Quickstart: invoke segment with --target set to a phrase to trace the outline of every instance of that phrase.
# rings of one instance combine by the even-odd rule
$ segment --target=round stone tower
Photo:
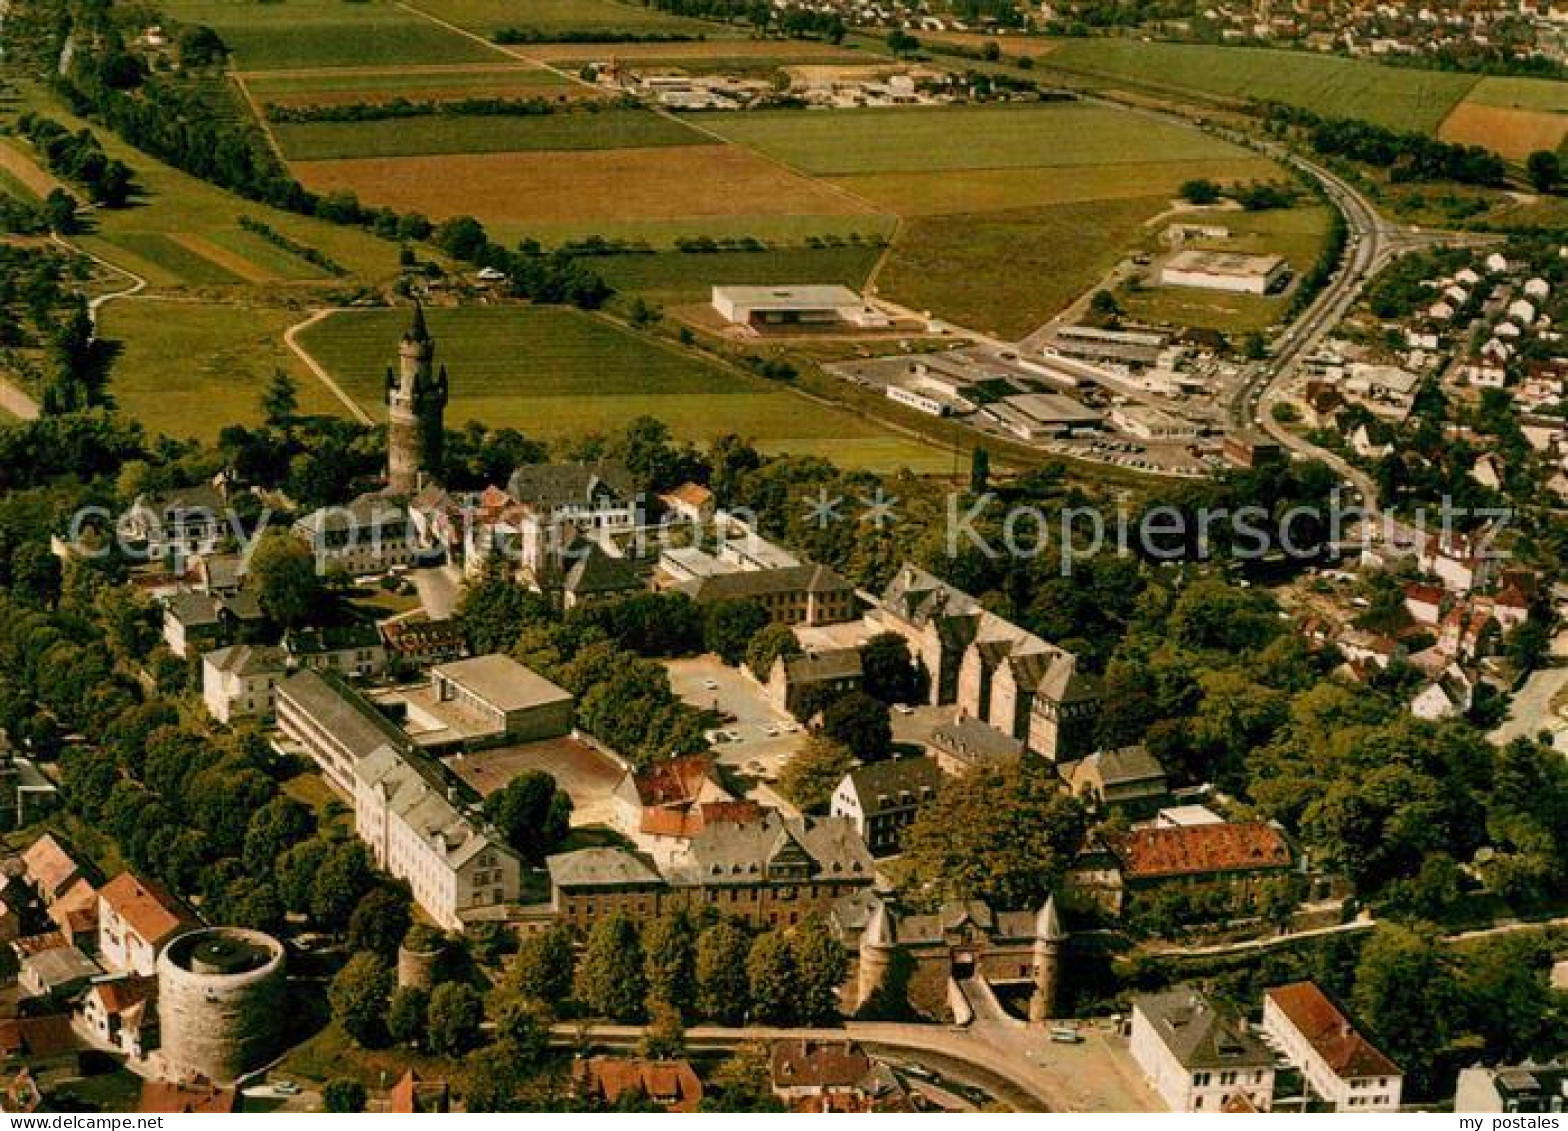
[[[448,380],[445,368],[435,369],[435,344],[427,329],[422,306],[416,304],[411,324],[399,343],[397,371],[387,371],[388,443],[388,488],[395,494],[411,494],[418,490],[422,475],[434,475],[440,471],[444,430],[444,412],[448,398]]]
[[[892,917],[885,903],[878,900],[860,940],[858,970],[858,986],[856,1009],[864,1007],[885,985],[892,963],[896,946]]]
[[[1029,1022],[1036,1025],[1046,1023],[1055,1013],[1060,973],[1061,947],[1067,936],[1062,926],[1052,895],[1048,897],[1037,916],[1034,946],[1034,991],[1030,999]]]
[[[220,926],[182,934],[165,949],[157,964],[162,1055],[168,1076],[178,1080],[199,1076],[223,1086],[261,1067],[276,1053],[285,1019],[284,947],[277,940],[261,932]]]
[[[434,987],[442,960],[445,956],[445,941],[438,931],[420,929],[416,925],[400,943],[397,954],[396,977],[398,986],[416,988],[428,991]]]

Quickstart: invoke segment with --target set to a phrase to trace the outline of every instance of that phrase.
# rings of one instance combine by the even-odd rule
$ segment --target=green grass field
[[[965,170],[1151,163],[1236,158],[1246,152],[1200,132],[1105,108],[1073,103],[1054,103],[1026,106],[870,109],[823,112],[779,111],[704,117],[703,124],[730,140],[755,148],[800,169],[820,176],[898,172],[923,173]]]
[[[189,249],[163,233],[123,231],[106,238],[109,243],[147,263],[156,263],[188,284],[197,286],[230,285],[242,282],[242,277],[219,264]]]
[[[265,73],[247,78],[247,85],[257,100],[264,103],[275,98],[297,98],[314,94],[364,94],[367,99],[397,96],[399,92],[416,91],[435,86],[449,89],[458,97],[485,97],[498,88],[506,89],[518,86],[563,87],[570,85],[569,80],[555,72],[520,62],[517,66],[408,70],[295,73]]]
[[[638,108],[522,116],[432,116],[345,123],[330,122],[280,123],[273,127],[280,144],[290,160],[326,160],[346,158],[376,158],[438,154],[630,148],[710,143],[707,137],[672,120]]]
[[[507,27],[530,28],[553,34],[569,31],[595,31],[618,30],[645,32],[672,32],[717,38],[725,32],[715,24],[673,16],[644,5],[613,0],[414,0],[414,6],[461,27],[487,35],[498,29]],[[745,35],[744,30],[737,27],[735,35]]]
[[[1568,113],[1568,82],[1529,78],[1487,76],[1479,80],[1464,101],[1488,106],[1563,113]]]
[[[302,312],[234,303],[210,303],[130,299],[106,304],[101,311],[100,334],[117,352],[112,365],[109,391],[124,414],[143,423],[151,433],[211,441],[226,424],[260,422],[259,397],[275,370],[282,367],[298,381],[302,412],[343,414],[343,407],[282,343],[283,330],[304,318]]]
[[[845,247],[837,248],[786,248],[756,252],[685,253],[676,251],[597,257],[589,262],[620,292],[634,293],[660,303],[681,304],[709,301],[711,286],[788,284],[806,280],[824,284],[837,283],[859,290],[882,251],[875,247]]]
[[[812,450],[850,466],[927,470],[949,467],[952,456],[896,436],[845,411],[830,408],[668,346],[633,335],[598,317],[567,309],[524,307],[465,307],[428,310],[430,328],[452,379],[451,426],[476,419],[491,427],[513,426],[532,436],[551,439],[617,431],[636,415],[652,415],[668,423],[678,437],[701,441],[731,431],[747,435],[769,450]],[[406,323],[407,310],[389,309],[338,313],[301,334],[301,343],[368,411],[377,411],[385,368]]]
[[[237,67],[246,71],[312,67],[494,62],[500,55],[486,46],[397,7],[391,0],[171,0],[162,7],[168,15],[183,22],[204,24],[216,30],[231,50]]]
[[[1046,67],[1115,78],[1163,90],[1186,91],[1232,99],[1267,99],[1305,107],[1325,116],[1357,117],[1395,128],[1433,132],[1476,82],[1475,76],[1385,66],[1366,61],[1282,50],[1161,43],[1118,38],[1064,40],[1044,58]]]
[[[880,292],[916,310],[929,310],[964,326],[1014,339],[1034,330],[1098,281],[1141,236],[1143,222],[1166,206],[1165,198],[1135,198],[1060,205],[1046,208],[921,218],[909,221],[879,279]]]
[[[801,214],[797,215],[743,215],[661,220],[595,220],[567,223],[486,223],[487,231],[510,245],[524,238],[535,239],[548,247],[598,234],[608,239],[640,240],[659,248],[670,248],[677,239],[685,237],[738,238],[749,236],[771,243],[796,245],[812,236],[891,235],[897,223],[893,215],[817,215]]]

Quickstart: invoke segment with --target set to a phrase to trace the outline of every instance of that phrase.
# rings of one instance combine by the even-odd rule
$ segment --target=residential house
[[[243,589],[231,594],[211,594],[189,589],[180,589],[165,600],[163,616],[163,638],[175,655],[186,658],[217,648],[260,638],[265,630],[267,619],[253,590]]]
[[[703,1096],[701,1081],[689,1062],[683,1059],[670,1060],[598,1056],[574,1061],[572,1068],[573,1083],[579,1094],[589,1100],[612,1107],[626,1099],[638,1097],[667,1112],[688,1113],[697,1111]]]
[[[33,842],[22,854],[23,874],[46,906],[51,905],[84,877],[81,867],[61,842],[51,833],[46,833]]]
[[[850,820],[874,856],[888,855],[900,851],[903,832],[922,810],[935,799],[945,776],[936,761],[928,756],[885,760],[858,767],[848,772],[833,791],[829,815]]]
[[[561,606],[568,610],[601,604],[646,591],[647,587],[634,560],[621,554],[609,552],[600,542],[583,539],[566,551],[561,562],[552,573],[559,573],[559,589]],[[553,583],[545,589],[552,592],[556,587]]]
[[[1189,987],[1178,987],[1165,992],[1137,997],[1133,1001],[1129,1052],[1171,1112],[1219,1112],[1236,1097],[1243,1095],[1256,1110],[1267,1112],[1272,1106],[1275,1076],[1274,1053],[1252,1033],[1243,1018]]]
[[[1541,1063],[1527,1060],[1520,1064],[1489,1066],[1478,1065],[1466,1068],[1459,1073],[1454,1104],[1455,1113],[1535,1114],[1558,1113],[1568,1106],[1568,1061],[1557,1060]]]
[[[319,508],[296,521],[291,532],[310,549],[316,560],[318,571],[337,570],[351,577],[383,573],[392,568],[410,566],[416,559],[416,543],[407,508],[401,503],[382,495],[368,494],[354,499],[346,505]]]
[[[147,976],[155,974],[157,958],[165,946],[177,936],[196,925],[195,921],[169,892],[154,882],[141,880],[129,872],[123,872],[103,886],[99,893],[97,950],[102,961],[111,970]]]
[[[580,535],[592,538],[629,533],[643,524],[643,499],[626,467],[617,461],[605,460],[588,463],[525,465],[517,468],[509,479],[505,495],[512,505],[503,505],[500,531],[508,542],[515,538],[515,561],[524,573],[541,570],[547,559]]]
[[[945,774],[956,776],[980,767],[1002,764],[1020,759],[1024,752],[1023,743],[973,716],[962,715],[949,723],[940,724],[933,729],[926,745],[926,752]]]
[[[1474,683],[1458,664],[1450,664],[1436,677],[1426,682],[1410,702],[1410,711],[1415,717],[1428,721],[1436,721],[1461,716],[1470,710],[1473,703]]]
[[[161,493],[139,495],[117,523],[117,532],[121,541],[149,560],[174,559],[178,561],[197,555],[212,553],[228,533],[227,504],[221,493],[208,483]]]
[[[660,500],[670,514],[695,525],[704,525],[714,517],[716,510],[715,496],[709,488],[693,482],[688,482],[660,496]]]
[[[853,584],[828,567],[812,564],[745,569],[716,573],[677,583],[675,590],[686,594],[701,605],[725,601],[752,601],[762,606],[768,613],[772,623],[790,625],[819,625],[841,623],[854,619],[857,610]]]
[[[858,648],[836,648],[780,656],[776,658],[764,688],[767,699],[775,707],[800,718],[807,705],[860,688],[863,677],[861,653]]]
[[[1310,980],[1267,989],[1264,994],[1263,1031],[1288,1060],[1300,1070],[1309,1089],[1335,1111],[1395,1112],[1399,1109],[1403,1077],[1399,1067],[1357,1030],[1345,1011]]]
[[[79,1007],[82,1022],[99,1044],[108,1046],[130,1059],[141,1059],[158,1046],[157,977],[131,975],[123,978],[95,981],[89,987]]]
[[[383,674],[386,668],[387,654],[379,632],[374,625],[366,623],[348,624],[290,630],[284,634],[282,645],[290,667],[314,670],[330,670],[348,677],[374,677]]]
[[[1146,815],[1158,809],[1169,797],[1166,774],[1162,764],[1140,744],[1095,753],[1075,762],[1058,765],[1058,771],[1071,793],[1096,808],[1123,810],[1134,816]]]
[[[18,981],[26,997],[49,998],[57,1002],[68,1002],[80,995],[91,981],[103,973],[100,967],[77,946],[69,945],[49,948],[29,955],[22,959]]]
[[[761,817],[762,810],[753,802],[736,800],[721,784],[712,757],[692,755],[657,762],[638,770],[627,770],[611,792],[611,826],[651,856],[661,868],[686,855],[692,839],[711,823],[723,820],[749,821]]]
[[[203,701],[210,715],[220,723],[229,724],[242,719],[268,720],[274,711],[274,688],[287,674],[287,655],[277,646],[243,644],[217,649],[202,656],[202,681]]]
[[[1446,592],[1441,586],[1413,582],[1406,585],[1404,592],[1404,607],[1414,623],[1427,627],[1435,628],[1439,623]]]
[[[406,619],[386,622],[380,626],[381,637],[389,660],[409,666],[422,667],[459,660],[468,655],[466,635],[460,623],[455,620]]]
[[[774,1042],[770,1051],[770,1074],[773,1094],[793,1110],[844,1110],[834,1105],[834,1101],[863,1101],[866,1097],[866,1083],[872,1076],[875,1063],[858,1043],[848,1040],[831,1040],[792,1039]]]

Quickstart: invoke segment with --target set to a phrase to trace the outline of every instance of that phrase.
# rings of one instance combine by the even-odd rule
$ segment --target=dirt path
[[[347,409],[356,420],[367,425],[374,425],[374,421],[358,402],[351,398],[325,369],[298,341],[298,334],[338,312],[343,308],[325,308],[316,311],[307,319],[288,328],[283,336],[285,344]]]
[[[260,104],[256,100],[242,74],[231,70],[230,75],[251,112],[252,116],[266,140],[275,157],[287,168],[287,160],[281,145],[276,136],[271,123]]]
[[[39,406],[23,389],[4,378],[0,378],[0,409],[23,421],[32,421],[38,419],[40,412]]]

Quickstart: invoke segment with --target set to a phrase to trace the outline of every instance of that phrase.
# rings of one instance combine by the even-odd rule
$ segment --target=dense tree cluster
[[[120,208],[128,205],[133,189],[133,173],[125,163],[108,157],[93,132],[83,129],[73,133],[56,121],[30,113],[21,114],[17,123],[18,130],[30,140],[48,168],[62,177],[85,187],[94,202],[110,208]]]

